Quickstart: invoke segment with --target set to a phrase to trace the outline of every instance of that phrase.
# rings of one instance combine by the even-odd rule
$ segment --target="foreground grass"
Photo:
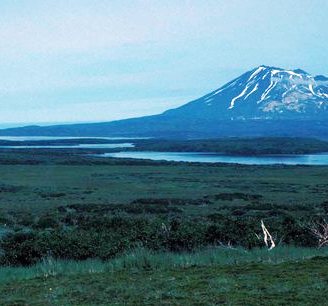
[[[0,283],[16,280],[26,280],[41,277],[45,278],[53,276],[65,276],[77,274],[90,274],[108,272],[132,271],[141,270],[164,270],[174,268],[185,268],[198,266],[237,265],[252,263],[258,263],[279,264],[285,262],[299,261],[319,256],[324,257],[328,257],[328,248],[305,248],[289,246],[280,246],[270,251],[263,249],[258,249],[246,250],[242,248],[233,248],[223,247],[211,248],[191,253],[181,253],[155,252],[144,249],[137,249],[125,255],[109,261],[94,260],[94,259],[83,261],[61,260],[55,260],[51,258],[47,258],[38,264],[27,267],[0,267]]]
[[[315,305],[324,305],[328,296],[328,250],[286,247],[280,247],[271,252],[261,249],[246,252],[241,249],[234,250],[223,248],[207,250],[190,254],[151,253],[145,250],[138,250],[109,262],[92,261],[80,262],[71,262],[47,260],[35,266],[26,268],[2,268],[0,272],[1,283],[0,288],[0,297],[1,305],[161,305],[165,304],[176,305],[215,305],[219,304],[248,305],[306,305],[311,303]]]

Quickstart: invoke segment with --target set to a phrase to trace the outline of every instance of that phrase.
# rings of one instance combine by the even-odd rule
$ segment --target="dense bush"
[[[27,233],[21,232],[16,233],[8,235],[1,243],[1,247],[3,252],[3,255],[0,262],[4,265],[29,265],[37,262],[41,259],[43,254],[40,251],[37,237],[36,233],[32,232]]]
[[[21,229],[4,237],[0,243],[2,251],[1,264],[8,265],[28,265],[38,262],[43,258],[50,256],[55,258],[80,260],[91,258],[110,259],[137,247],[143,247],[153,250],[171,251],[176,252],[193,250],[212,245],[228,244],[250,248],[263,246],[263,242],[255,234],[262,235],[258,218],[232,218],[218,214],[212,215],[207,218],[186,219],[175,217],[171,218],[151,217],[145,215],[138,217],[126,215],[108,216],[76,214],[73,223],[66,214],[61,220],[52,220],[49,214],[37,220],[33,230]],[[302,246],[314,246],[316,242],[310,233],[300,225],[298,221],[290,217],[282,220],[268,221],[269,229],[277,242],[281,240],[284,243]]]

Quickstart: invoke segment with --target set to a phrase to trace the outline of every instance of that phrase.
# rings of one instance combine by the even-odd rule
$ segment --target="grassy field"
[[[328,266],[326,250],[317,251],[312,249],[278,248],[270,253],[265,249],[246,252],[242,250],[216,249],[193,254],[153,254],[143,251],[136,252],[106,263],[94,261],[82,262],[61,262],[47,261],[35,267],[27,268],[4,269],[0,270],[1,281],[0,294],[1,305],[220,305],[325,305],[328,294]]]
[[[127,166],[123,165],[88,165],[84,166],[56,165],[0,165],[0,205],[2,210],[38,210],[51,209],[59,205],[93,203],[93,204],[128,203],[139,198],[174,198],[199,199],[216,196],[215,204],[209,208],[213,211],[220,210],[226,206],[239,208],[248,202],[238,198],[228,201],[217,195],[228,193],[243,193],[261,196],[261,202],[276,205],[290,205],[290,210],[296,205],[311,208],[318,206],[327,199],[328,191],[328,167],[316,167],[260,166],[215,165],[172,164],[171,164],[158,164],[142,166],[136,165]],[[203,214],[207,207],[188,207],[188,213],[195,209],[197,214]]]
[[[328,210],[327,196],[328,192],[328,167],[290,166],[249,166],[226,164],[203,164],[159,162],[88,158],[73,154],[50,154],[46,151],[38,156],[19,152],[20,156],[7,154],[6,159],[16,158],[21,164],[0,164],[0,232],[32,233],[60,231],[60,238],[67,229],[88,231],[92,234],[105,228],[118,231],[121,238],[128,234],[123,232],[124,226],[135,227],[137,232],[143,226],[153,240],[158,233],[162,223],[172,226],[179,231],[185,227],[183,235],[190,235],[192,240],[192,223],[196,224],[194,231],[202,232],[203,236],[198,238],[197,245],[202,244],[200,240],[223,239],[226,243],[230,238],[237,243],[238,227],[248,229],[250,236],[262,218],[277,234],[278,239],[282,239],[287,228],[294,238],[285,240],[291,242],[300,236],[300,228],[295,233],[295,228],[305,218],[308,222],[311,218],[326,217]],[[210,239],[211,231],[224,233],[223,225],[228,226],[234,221],[233,235],[225,238],[218,234]],[[131,233],[137,240],[144,234]],[[309,238],[301,245],[309,247]],[[122,219],[120,225],[115,220],[116,216]],[[216,229],[210,229],[211,224]],[[150,233],[149,226],[154,233]]]
[[[317,242],[306,226],[311,222],[328,216],[328,166],[249,166],[226,164],[200,164],[107,159],[86,156],[73,150],[53,151],[0,151],[0,251],[0,305],[7,305],[259,305],[324,305],[327,298],[328,276],[327,249],[316,249]],[[270,253],[264,247],[263,241],[255,235],[261,235],[260,219],[263,219],[279,247]]]

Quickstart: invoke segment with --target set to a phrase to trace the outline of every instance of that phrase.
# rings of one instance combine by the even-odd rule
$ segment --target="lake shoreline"
[[[204,152],[167,152],[145,151],[123,151],[119,152],[116,152],[97,154],[92,155],[97,157],[108,158],[135,159],[159,161],[180,162],[215,163],[241,164],[246,165],[306,165],[313,166],[311,165],[323,166],[328,165],[328,153],[306,154],[273,154],[251,155],[235,155],[222,153]]]

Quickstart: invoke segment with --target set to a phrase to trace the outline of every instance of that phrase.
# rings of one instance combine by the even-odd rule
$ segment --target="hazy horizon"
[[[328,2],[323,0],[316,1],[302,0],[297,2],[280,0],[268,3],[260,0],[244,1],[170,1],[128,1],[124,5],[119,1],[111,1],[69,0],[49,1],[5,0],[0,3],[2,26],[0,30],[0,107],[0,126],[16,126],[34,124],[53,124],[109,121],[155,114],[177,107],[216,89],[244,72],[262,64],[289,69],[300,68],[314,75],[328,75],[326,48],[323,43],[326,39]]]

